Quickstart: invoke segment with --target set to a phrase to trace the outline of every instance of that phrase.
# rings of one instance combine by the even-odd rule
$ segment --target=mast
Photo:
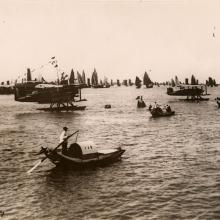
[[[85,85],[86,83],[86,79],[84,69],[82,72],[82,80]]]
[[[82,84],[83,83],[83,79],[80,73],[77,71],[77,77],[79,84]]]
[[[74,84],[74,82],[75,78],[73,68],[71,71],[69,80],[70,84]]]

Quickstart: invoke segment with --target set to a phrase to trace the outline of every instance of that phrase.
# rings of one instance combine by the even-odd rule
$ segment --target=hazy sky
[[[56,56],[61,71],[69,73],[72,67],[76,71],[85,69],[86,77],[90,77],[95,66],[100,78],[106,76],[110,79],[125,79],[130,77],[133,81],[136,75],[142,77],[145,70],[149,72],[150,78],[154,81],[166,81],[177,75],[181,81],[193,74],[203,82],[211,75],[220,83],[220,1],[209,0],[205,1],[171,0],[146,0],[138,1],[132,0],[110,1],[98,0],[94,1],[40,0],[26,0],[12,1],[0,0],[0,80],[15,79],[26,72],[27,67],[34,69],[49,62],[52,56]],[[42,73],[45,79],[56,79],[56,70],[49,64],[48,66],[34,72],[34,77]]]

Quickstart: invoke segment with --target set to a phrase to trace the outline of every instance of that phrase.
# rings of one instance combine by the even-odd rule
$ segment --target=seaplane
[[[194,100],[201,101],[207,101],[210,99],[208,98],[203,98],[202,96],[208,95],[207,92],[207,86],[203,84],[196,84],[192,85],[188,84],[180,84],[177,77],[176,76],[175,83],[173,79],[171,82],[171,86],[167,88],[167,94],[171,96],[186,96],[186,99],[183,100],[188,101],[196,101]]]
[[[40,104],[50,104],[50,107],[39,108],[36,110],[51,111],[67,111],[84,110],[87,106],[79,106],[74,104],[74,102],[86,101],[86,99],[82,99],[81,94],[81,89],[85,87],[85,82],[80,82],[75,79],[73,69],[69,78],[63,73],[61,74],[61,78],[57,83],[51,82],[53,83],[47,83],[43,78],[43,76],[41,80],[32,80],[31,71],[29,67],[27,70],[27,76],[24,81],[15,84],[15,90],[14,94],[15,98],[15,101],[22,102],[36,102]]]

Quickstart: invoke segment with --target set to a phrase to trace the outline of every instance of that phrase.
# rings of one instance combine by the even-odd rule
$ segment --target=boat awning
[[[92,154],[97,153],[97,148],[93,141],[86,141],[82,142],[77,142],[77,143],[80,147],[82,151],[82,153],[83,155],[88,154]]]

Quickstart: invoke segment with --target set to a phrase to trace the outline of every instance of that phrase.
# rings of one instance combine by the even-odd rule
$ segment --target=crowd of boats
[[[61,142],[55,149],[43,148],[41,149],[40,154],[44,154],[46,156],[27,172],[30,173],[46,159],[48,159],[57,166],[62,166],[74,168],[79,169],[97,166],[102,166],[116,161],[120,159],[125,150],[120,148],[108,149],[103,150],[99,150],[94,143],[90,141],[86,141],[80,142],[74,141],[76,142],[71,143],[65,152],[58,148],[63,144]],[[165,106],[160,105],[156,102],[147,106],[143,99],[143,96],[138,96],[136,99],[138,108],[143,108],[147,107],[153,118],[156,117],[164,117],[171,116],[175,114],[175,110],[172,110],[171,106],[166,104]],[[171,95],[175,95],[180,96],[180,95],[190,97],[194,100],[201,101],[201,97],[204,91],[207,96],[207,90],[200,85],[193,85],[187,86],[179,85],[175,90],[174,88]],[[220,98],[218,96],[216,100],[220,108]],[[111,108],[111,104],[107,104],[104,108]],[[74,133],[66,138],[69,139]]]
[[[36,102],[40,104],[49,104],[49,108],[39,108],[39,110],[50,111],[84,110],[87,106],[79,106],[75,104],[76,102],[87,101],[81,97],[81,89],[90,87],[95,88],[108,88],[112,86],[121,86],[119,79],[115,84],[112,79],[110,83],[108,82],[107,78],[99,81],[96,69],[94,69],[91,79],[87,78],[87,81],[84,70],[81,75],[77,70],[76,76],[73,70],[71,72],[69,78],[66,74],[62,73],[60,79],[55,82],[48,83],[42,77],[40,80],[32,79],[31,70],[27,69],[26,78],[21,80],[21,82],[16,82],[12,87],[8,81],[6,85],[2,84],[0,88],[0,94],[9,94],[14,93],[15,101],[24,102]],[[104,150],[99,150],[92,141],[77,142],[77,135],[76,140],[67,148],[68,150],[64,153],[60,148],[64,142],[61,142],[55,149],[43,148],[41,149],[40,153],[46,156],[27,172],[30,173],[35,169],[46,159],[50,159],[56,166],[61,165],[69,166],[76,168],[105,165],[118,160],[125,151],[120,148]],[[207,86],[212,85],[217,86],[216,82],[211,78],[206,84],[199,84],[193,75],[190,85],[187,78],[184,84],[179,82],[177,77],[169,83],[167,82],[161,85],[167,85],[167,95],[174,96],[183,96],[185,101],[207,101],[210,99],[204,97],[208,95],[207,90]],[[161,106],[156,102],[147,106],[143,99],[143,96],[137,96],[137,108],[143,108],[148,107],[149,112],[151,113],[152,117],[165,117],[174,115],[175,111],[168,105]],[[160,84],[152,82],[147,72],[145,72],[143,78],[143,85],[141,79],[137,76],[134,83],[130,80],[123,80],[122,86],[131,86],[135,85],[138,90],[142,86],[148,89],[154,86],[160,86]],[[220,98],[217,96],[216,101],[220,109]],[[66,137],[66,141],[75,134],[79,132],[78,131]],[[106,109],[111,108],[111,104],[105,104]],[[57,66],[56,61],[51,62]]]

